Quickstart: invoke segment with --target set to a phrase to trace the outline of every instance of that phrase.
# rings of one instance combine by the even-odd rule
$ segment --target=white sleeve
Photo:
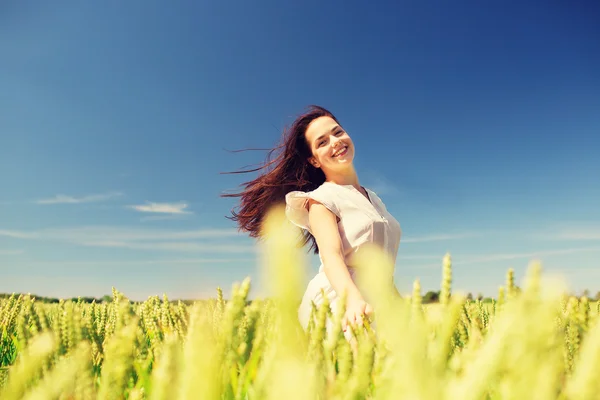
[[[285,197],[286,205],[285,213],[288,219],[295,225],[303,229],[310,231],[307,203],[310,198],[322,204],[339,218],[340,216],[339,210],[335,203],[332,201],[331,196],[327,196],[325,191],[320,188],[310,192],[294,191],[287,193]]]

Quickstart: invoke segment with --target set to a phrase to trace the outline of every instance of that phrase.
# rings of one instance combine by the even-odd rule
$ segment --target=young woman
[[[355,152],[353,141],[332,113],[320,106],[311,106],[306,112],[298,117],[284,135],[282,144],[271,151],[283,150],[274,161],[267,161],[263,167],[241,172],[252,172],[261,169],[271,169],[252,181],[244,183],[244,192],[224,196],[241,198],[239,212],[232,211],[234,221],[252,237],[258,237],[263,217],[271,205],[285,201],[287,218],[294,224],[303,229],[303,244],[309,243],[321,260],[319,271],[309,283],[298,311],[300,321],[305,330],[308,325],[311,311],[311,302],[318,306],[323,302],[322,289],[334,311],[343,292],[347,293],[345,314],[343,324],[345,330],[348,323],[359,324],[374,311],[364,292],[357,285],[354,267],[351,263],[352,256],[364,243],[373,243],[381,247],[395,262],[401,235],[400,224],[387,210],[383,202],[373,191],[361,186],[353,163]]]

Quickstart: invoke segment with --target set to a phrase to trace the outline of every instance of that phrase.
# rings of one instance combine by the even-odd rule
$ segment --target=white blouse
[[[311,192],[293,191],[286,194],[286,216],[295,225],[312,233],[309,223],[307,204],[309,198],[319,202],[339,217],[338,228],[343,248],[344,256],[351,275],[355,279],[354,269],[349,264],[351,258],[360,248],[364,243],[375,243],[385,250],[395,263],[402,231],[399,223],[387,210],[381,199],[370,189],[365,189],[370,199],[368,199],[352,185],[341,185],[330,182],[326,182]],[[333,311],[338,297],[325,274],[322,260],[319,254],[321,262],[318,273],[309,283],[298,311],[301,324],[306,329],[309,321],[311,310],[311,302],[318,306],[323,302],[321,288],[329,299]]]

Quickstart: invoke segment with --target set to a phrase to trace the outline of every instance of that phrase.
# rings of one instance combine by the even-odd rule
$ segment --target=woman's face
[[[342,171],[352,164],[354,157],[354,146],[350,137],[340,125],[333,119],[327,116],[323,116],[312,121],[309,125],[306,131],[305,136],[313,156],[308,161],[317,168],[321,168],[326,175],[330,172]]]

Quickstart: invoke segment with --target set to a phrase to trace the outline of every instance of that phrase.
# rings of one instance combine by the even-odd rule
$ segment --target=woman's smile
[[[346,153],[347,155],[348,146],[346,145],[342,145],[339,149],[335,150],[332,156],[332,157],[336,158],[339,157],[343,157]]]

